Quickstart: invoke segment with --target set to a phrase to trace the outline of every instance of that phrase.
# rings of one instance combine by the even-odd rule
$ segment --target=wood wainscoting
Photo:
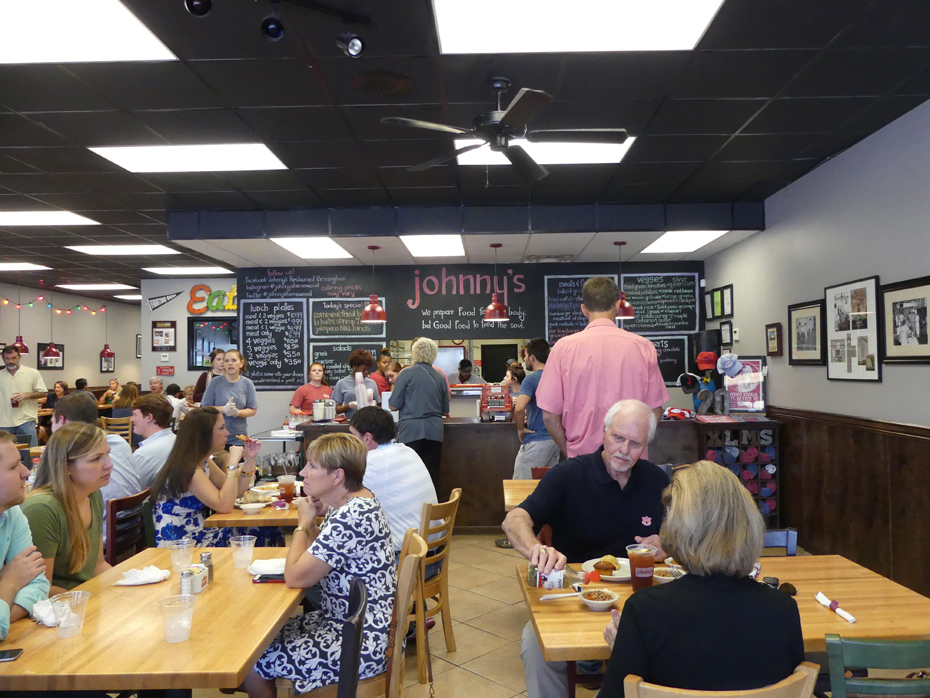
[[[930,428],[885,422],[834,414],[776,407],[767,409],[767,416],[785,423],[781,433],[782,462],[781,477],[782,524],[797,528],[802,546],[814,552],[837,553],[924,595],[930,595]]]

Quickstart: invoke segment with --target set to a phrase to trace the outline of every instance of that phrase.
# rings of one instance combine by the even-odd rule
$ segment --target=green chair
[[[930,695],[930,678],[896,679],[884,679],[855,676],[846,679],[845,673],[849,669],[913,669],[930,666],[930,641],[892,641],[842,638],[835,634],[826,634],[826,640],[830,679],[833,698],[846,698],[850,694],[860,694],[894,696]]]

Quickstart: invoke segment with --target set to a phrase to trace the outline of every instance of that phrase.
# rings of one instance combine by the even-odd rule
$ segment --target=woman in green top
[[[104,557],[102,541],[103,515],[103,502],[100,489],[108,483],[113,466],[108,455],[110,449],[103,431],[92,424],[73,422],[64,425],[53,433],[38,465],[35,486],[21,507],[29,522],[34,543],[44,558],[46,573],[52,585],[50,596],[68,590],[110,568]]]

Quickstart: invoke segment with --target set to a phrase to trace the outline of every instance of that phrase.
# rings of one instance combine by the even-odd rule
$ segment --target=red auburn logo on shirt
[[[641,522],[642,520],[642,525],[648,527],[652,525],[651,517],[647,516],[643,516]]]

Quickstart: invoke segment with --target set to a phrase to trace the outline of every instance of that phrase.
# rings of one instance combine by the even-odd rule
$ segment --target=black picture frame
[[[892,283],[881,287],[884,316],[884,349],[883,354],[885,363],[930,363],[930,338],[928,338],[928,312],[930,312],[930,276]]]
[[[721,306],[722,312],[720,318],[734,318],[734,308],[733,287],[732,283],[724,286],[720,287],[721,297]]]
[[[177,350],[177,322],[173,320],[171,321],[152,321],[152,352],[172,352]]]
[[[825,366],[827,358],[826,347],[825,303],[823,299],[788,305],[788,363],[792,366]]]
[[[136,358],[141,360],[142,356],[142,333],[137,333],[136,336]]]
[[[61,354],[60,360],[54,360],[50,361],[43,359],[42,354],[48,347],[50,343],[38,342],[36,355],[37,359],[37,366],[38,370],[50,370],[63,371],[65,367],[65,345],[55,341],[55,346]]]
[[[878,276],[871,276],[852,281],[825,287],[824,292],[827,340],[827,380],[881,382],[884,337],[882,297]]]
[[[703,294],[704,299],[705,315],[705,320],[710,320],[714,319],[713,294],[709,291],[705,291]]]
[[[778,357],[783,355],[783,348],[782,323],[773,323],[765,325],[766,356]]]
[[[721,347],[731,347],[733,344],[733,325],[732,321],[721,321],[719,327],[721,334]]]

